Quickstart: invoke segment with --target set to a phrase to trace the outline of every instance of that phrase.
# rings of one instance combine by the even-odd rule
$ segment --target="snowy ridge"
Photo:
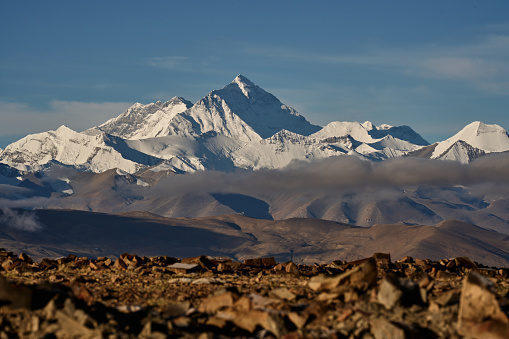
[[[490,125],[477,121],[466,126],[460,131],[450,138],[442,142],[439,142],[430,158],[441,158],[446,156],[446,152],[458,141],[462,141],[474,148],[478,149],[487,153],[509,151],[509,137],[506,130],[500,126],[494,124]],[[456,160],[460,160],[450,156],[448,157]]]
[[[253,170],[282,168],[298,161],[305,161],[347,154],[366,159],[379,161],[409,154],[423,154],[428,157],[466,162],[490,152],[501,152],[509,150],[509,137],[503,127],[475,122],[467,126],[454,136],[436,145],[433,151],[417,152],[428,148],[428,143],[409,126],[374,125],[368,121],[363,123],[334,121],[322,128],[311,124],[301,115],[240,74],[232,82],[221,89],[213,91],[193,105],[181,97],[175,97],[164,103],[160,101],[146,105],[135,104],[117,117],[109,120],[103,124],[80,133],[63,126],[56,130],[27,136],[0,151],[0,162],[22,172],[34,172],[59,164],[71,166],[81,171],[102,172],[116,168],[127,173],[133,173],[145,169],[155,172],[168,171],[179,173],[205,170],[232,171],[239,168]]]
[[[29,172],[37,171],[43,168],[45,164],[55,161],[60,163],[95,172],[102,172],[112,168],[118,168],[130,173],[134,172],[147,165],[154,164],[158,160],[145,154],[140,154],[134,150],[130,151],[123,143],[123,139],[116,139],[103,133],[92,136],[76,132],[65,126],[61,126],[55,131],[51,131],[29,135],[12,144],[8,145],[0,157],[0,162],[22,171]]]
[[[175,97],[164,103],[160,101],[146,105],[136,103],[119,116],[109,120],[105,123],[101,125],[85,131],[84,133],[94,135],[99,131],[103,132],[126,139],[135,139],[150,138],[169,134],[168,127],[171,120],[178,114],[193,106],[190,102],[180,97]]]

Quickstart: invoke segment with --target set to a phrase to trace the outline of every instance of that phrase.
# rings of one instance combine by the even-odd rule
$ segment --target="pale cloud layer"
[[[466,81],[477,89],[488,91],[498,94],[509,94],[509,35],[499,34],[486,34],[476,38],[475,42],[454,45],[436,43],[424,46],[420,45],[408,46],[404,48],[389,48],[377,47],[367,48],[365,52],[361,53],[316,54],[308,51],[265,47],[249,47],[245,49],[245,53],[259,56],[282,59],[295,62],[326,64],[339,64],[365,66],[417,77]]]
[[[395,158],[380,162],[365,161],[353,156],[345,156],[328,158],[310,163],[304,162],[297,163],[282,170],[243,171],[235,173],[211,172],[198,172],[193,174],[180,176],[169,176],[161,180],[157,187],[150,192],[156,196],[181,195],[192,193],[205,193],[210,192],[251,194],[273,192],[285,193],[308,192],[325,192],[346,189],[362,190],[367,188],[374,189],[423,185],[446,186],[462,185],[467,186],[493,184],[506,188],[509,184],[509,174],[507,170],[509,163],[509,154],[504,153],[485,156],[478,159],[467,165],[452,161],[434,160],[414,158]]]
[[[96,103],[69,101],[58,101],[56,100],[49,103],[49,108],[43,111],[34,108],[26,104],[22,103],[0,102],[0,136],[11,135],[25,135],[28,133],[38,133],[57,129],[60,125],[65,125],[78,132],[103,123],[109,119],[120,114],[133,104],[126,102],[110,102]]]

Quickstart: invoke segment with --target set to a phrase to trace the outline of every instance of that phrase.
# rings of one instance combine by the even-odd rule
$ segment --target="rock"
[[[385,319],[379,318],[374,318],[370,320],[371,332],[376,339],[389,339],[387,338],[396,339],[404,339],[406,338],[404,330],[398,327],[389,321]]]
[[[72,318],[61,311],[56,311],[55,315],[59,326],[58,330],[56,332],[56,336],[60,338],[83,338],[96,339],[102,338],[102,334],[99,331],[90,329],[88,327],[84,326]]]
[[[459,290],[452,290],[443,293],[437,297],[433,298],[432,301],[437,304],[443,307],[444,306],[452,305],[458,303],[460,299],[461,291]]]
[[[2,275],[0,275],[0,313],[20,310],[21,309],[31,309],[32,292],[28,288],[21,286],[17,286],[11,283]]]
[[[18,257],[18,259],[24,262],[29,263],[33,263],[33,260],[25,253],[21,253]]]
[[[289,301],[292,301],[296,299],[296,298],[295,294],[294,294],[286,288],[280,288],[272,290],[269,294],[270,296]]]
[[[181,260],[181,263],[188,264],[195,264],[200,266],[204,269],[207,270],[211,270],[218,265],[214,263],[214,262],[210,260],[205,256],[201,256],[197,257],[185,258]]]
[[[310,279],[308,285],[312,290],[319,291],[330,291],[340,285],[347,284],[355,285],[359,287],[362,285],[369,286],[376,284],[377,273],[376,262],[372,257],[368,259],[354,268],[342,274],[335,277],[315,276]]]
[[[233,306],[234,302],[238,298],[236,294],[229,291],[218,295],[214,295],[204,299],[198,308],[199,312],[212,314],[221,309],[221,308],[225,308]]]
[[[478,266],[475,262],[470,259],[466,257],[458,257],[454,259],[456,267],[462,267],[467,269],[471,269],[478,268]]]
[[[290,262],[286,264],[285,270],[286,272],[291,274],[296,277],[300,277],[301,275],[301,274],[296,264],[292,262]]]
[[[388,268],[390,263],[391,263],[391,258],[390,253],[376,253],[372,256],[375,260],[378,267],[381,268],[387,269]]]
[[[459,278],[458,275],[455,274],[447,271],[437,270],[435,274],[435,279],[443,281],[446,280],[454,280]]]
[[[127,266],[123,260],[119,258],[118,257],[113,265],[113,267],[117,270],[126,270],[127,268]]]
[[[233,322],[235,325],[252,333],[256,330],[257,326],[260,326],[266,330],[270,332],[277,337],[281,337],[283,331],[283,327],[280,319],[275,316],[270,315],[269,313],[257,310],[246,312],[238,312],[235,316]]]
[[[502,311],[493,291],[494,286],[490,281],[479,274],[475,272],[470,272],[468,276],[464,279],[461,293],[458,317],[458,332],[463,335],[474,338],[489,338],[498,339],[507,338],[509,333],[509,320],[506,314]]]
[[[377,300],[387,309],[391,309],[398,305],[405,306],[409,306],[413,304],[418,304],[422,303],[422,299],[418,284],[410,280],[400,279],[392,274],[386,274],[382,280],[377,295]]]
[[[412,257],[410,256],[406,256],[396,261],[396,263],[413,263],[414,261]]]
[[[306,315],[300,315],[296,312],[291,312],[287,314],[288,319],[294,324],[297,329],[300,329],[304,327],[308,319],[308,316]]]
[[[244,260],[244,264],[248,266],[257,267],[269,267],[274,266],[277,264],[274,257],[267,257],[263,258],[249,259]]]
[[[197,264],[181,263],[175,263],[169,266],[168,265],[168,269],[178,274],[186,274],[198,271],[201,267]]]
[[[213,317],[209,317],[206,322],[206,325],[216,327],[220,329],[224,328],[227,324],[227,321],[224,319],[217,317],[211,316]]]
[[[253,308],[253,303],[252,299],[246,296],[242,296],[235,302],[233,307],[235,310],[242,311],[251,311]]]
[[[74,296],[78,299],[83,301],[89,306],[91,306],[94,302],[94,298],[92,294],[85,286],[81,284],[76,281],[73,281],[68,284]]]

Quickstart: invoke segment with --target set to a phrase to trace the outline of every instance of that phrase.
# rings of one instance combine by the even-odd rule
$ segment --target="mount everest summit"
[[[410,127],[385,125],[375,126],[369,122],[332,122],[323,128],[312,124],[293,109],[281,103],[278,99],[240,74],[232,82],[221,89],[213,91],[194,104],[180,97],[175,97],[169,101],[144,105],[137,103],[116,118],[80,133],[63,126],[53,131],[29,135],[9,145],[0,152],[0,162],[23,173],[37,172],[56,163],[73,167],[81,171],[102,172],[116,168],[131,174],[146,169],[153,171],[192,172],[206,170],[231,171],[237,169],[247,169],[251,170],[284,168],[293,162],[339,156],[347,154],[370,160],[379,160],[410,155],[435,159],[456,160],[465,163],[488,153],[504,152],[509,150],[509,136],[501,126],[474,122],[449,139],[431,145]]]

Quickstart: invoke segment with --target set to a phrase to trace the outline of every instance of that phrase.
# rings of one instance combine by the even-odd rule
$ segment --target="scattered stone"
[[[198,310],[203,313],[207,313],[211,314],[214,313],[222,308],[231,307],[234,303],[238,296],[231,292],[227,292],[217,295],[211,296],[203,300]]]
[[[285,270],[286,272],[291,274],[296,277],[300,277],[301,275],[301,274],[297,266],[297,265],[292,262],[290,262],[286,264]]]
[[[287,314],[289,320],[294,324],[297,329],[300,329],[304,327],[308,319],[308,316],[306,315],[300,315],[299,313],[295,312],[291,312]]]
[[[387,338],[396,339],[404,339],[406,338],[404,330],[395,325],[389,321],[385,319],[379,318],[374,318],[370,320],[371,332],[376,339],[389,339]]]
[[[176,263],[175,263],[167,267],[169,269],[175,273],[180,274],[186,274],[198,271],[200,266],[197,264]]]
[[[0,279],[0,338],[19,337],[86,337],[153,338],[182,337],[205,338],[240,337],[283,337],[290,338],[313,337],[380,338],[459,338],[463,336],[474,338],[504,338],[508,325],[509,295],[508,268],[489,268],[473,263],[467,258],[444,259],[437,261],[403,258],[392,264],[389,254],[376,254],[372,257],[351,262],[336,260],[329,264],[297,265],[292,262],[277,264],[273,258],[247,259],[245,264],[228,259],[203,256],[181,259],[161,256],[148,258],[126,253],[116,260],[103,257],[93,259],[70,256],[34,263],[26,255],[16,255],[0,249],[0,263],[9,269]]]
[[[509,334],[509,320],[507,316],[501,309],[495,295],[493,283],[476,272],[470,272],[463,282],[460,301],[458,319],[458,332],[463,335],[474,338],[501,338],[506,338]]]
[[[343,284],[350,284],[358,286],[362,285],[366,286],[370,286],[376,283],[377,273],[375,259],[371,258],[361,263],[356,267],[342,274],[335,277],[316,276],[311,278],[308,285],[312,290],[319,291],[329,291]]]
[[[274,266],[277,264],[274,257],[268,257],[264,258],[248,259],[244,260],[244,265],[248,266],[257,267],[267,267]]]
[[[399,305],[407,307],[414,304],[422,304],[422,299],[418,284],[410,280],[400,279],[393,274],[387,273],[380,284],[379,290],[377,294],[377,300],[387,309],[391,309]]]
[[[278,288],[273,290],[269,293],[270,295],[271,296],[280,299],[291,301],[295,300],[296,298],[295,294],[294,294],[286,288]]]

